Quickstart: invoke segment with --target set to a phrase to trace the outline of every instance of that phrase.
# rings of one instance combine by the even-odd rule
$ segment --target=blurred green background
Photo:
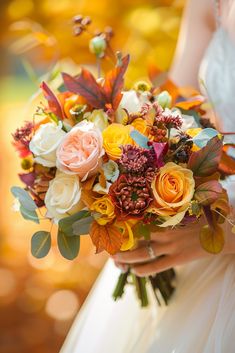
[[[1,175],[0,190],[1,194],[0,213],[0,353],[51,353],[58,352],[73,320],[103,265],[106,259],[106,254],[96,255],[88,237],[83,238],[80,255],[76,261],[70,262],[61,258],[55,246],[44,260],[37,260],[32,258],[29,251],[30,245],[30,234],[39,228],[23,220],[19,214],[13,212],[11,207],[13,199],[9,191],[11,185],[21,185],[16,175],[21,171],[20,162],[11,144],[11,133],[25,121],[31,119],[31,115],[37,104],[31,97],[38,89],[42,77],[49,79],[51,71],[55,77],[61,68],[75,74],[81,64],[92,66],[96,61],[88,49],[88,35],[74,37],[72,33],[72,17],[78,14],[89,15],[92,19],[91,29],[103,30],[108,24],[113,28],[115,35],[112,41],[113,49],[122,51],[131,55],[131,62],[127,75],[127,82],[129,86],[138,79],[144,79],[147,75],[148,67],[153,64],[162,70],[167,70],[171,62],[177,40],[184,0],[95,0],[91,1],[81,0],[2,0],[0,4],[1,21],[0,44],[0,72],[1,76],[0,91],[0,138],[1,144],[0,165]],[[106,62],[103,67],[108,68],[111,64]]]

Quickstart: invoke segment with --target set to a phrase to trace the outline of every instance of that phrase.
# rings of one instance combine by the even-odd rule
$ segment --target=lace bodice
[[[226,132],[235,132],[235,44],[223,28],[219,27],[215,33],[205,53],[199,72],[199,81],[203,81],[202,89],[208,96],[217,114],[222,130]],[[235,142],[235,135],[226,138],[226,141]],[[207,92],[205,92],[204,84]]]

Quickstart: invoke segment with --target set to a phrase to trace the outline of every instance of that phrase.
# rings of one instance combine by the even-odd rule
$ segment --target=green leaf
[[[149,141],[147,137],[142,134],[138,131],[136,130],[132,130],[130,133],[131,138],[141,147],[146,149],[150,149],[150,146],[148,144]]]
[[[50,232],[44,231],[37,231],[33,236],[31,240],[31,252],[33,256],[37,258],[41,258],[45,257],[48,253],[50,249],[51,245],[51,236]]]
[[[85,235],[89,233],[90,228],[92,221],[93,223],[94,218],[91,216],[87,216],[89,217],[83,218],[77,221],[72,225],[73,233],[72,235]]]
[[[195,199],[202,205],[207,205],[211,204],[215,201],[216,201],[223,191],[222,185],[216,180],[211,180],[201,184],[198,186],[194,195]]]
[[[224,244],[225,242],[223,229],[218,225],[213,226],[215,227],[211,227],[208,225],[204,225],[201,230],[200,233],[200,241],[203,248],[208,252],[213,254],[217,254],[221,252],[223,250]]]
[[[135,235],[135,236],[140,238],[143,237],[146,239],[144,240],[150,240],[151,230],[151,229],[150,225],[143,224],[142,222],[138,223],[137,223],[136,227],[135,225],[133,230]]]
[[[29,210],[25,208],[22,206],[20,206],[20,212],[23,218],[27,220],[30,220],[38,224],[40,223],[37,213],[34,211]]]
[[[26,209],[30,211],[33,211],[37,209],[37,206],[27,191],[22,188],[14,186],[14,187],[11,188],[11,191],[14,197],[16,197],[19,201],[22,207],[23,206],[25,210]]]
[[[59,229],[67,236],[72,236],[74,235],[73,230],[73,224],[77,221],[87,217],[90,216],[90,212],[88,211],[83,210],[68,217],[64,218],[59,221]]]
[[[218,170],[218,164],[220,160],[222,151],[223,143],[222,139],[220,139],[216,136],[210,140],[209,141],[205,147],[204,147],[200,150],[191,154],[188,164],[188,168],[192,170],[195,176],[199,176],[201,177],[208,176],[214,173]]]
[[[57,237],[58,247],[60,252],[63,257],[69,260],[72,260],[77,257],[80,247],[80,236],[66,236],[66,234],[62,231],[59,228]]]

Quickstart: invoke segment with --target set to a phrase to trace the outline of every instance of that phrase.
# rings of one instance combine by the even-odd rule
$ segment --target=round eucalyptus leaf
[[[33,236],[31,240],[31,252],[33,256],[37,258],[41,258],[45,257],[48,253],[50,249],[51,245],[51,236],[50,232],[44,231],[37,231]]]

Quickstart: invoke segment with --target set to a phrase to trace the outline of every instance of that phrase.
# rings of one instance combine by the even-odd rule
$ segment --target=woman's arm
[[[188,86],[198,87],[198,72],[200,63],[213,33],[215,26],[214,11],[213,0],[188,0],[184,13],[180,32],[178,42],[172,67],[170,71],[170,77],[179,86]]]

